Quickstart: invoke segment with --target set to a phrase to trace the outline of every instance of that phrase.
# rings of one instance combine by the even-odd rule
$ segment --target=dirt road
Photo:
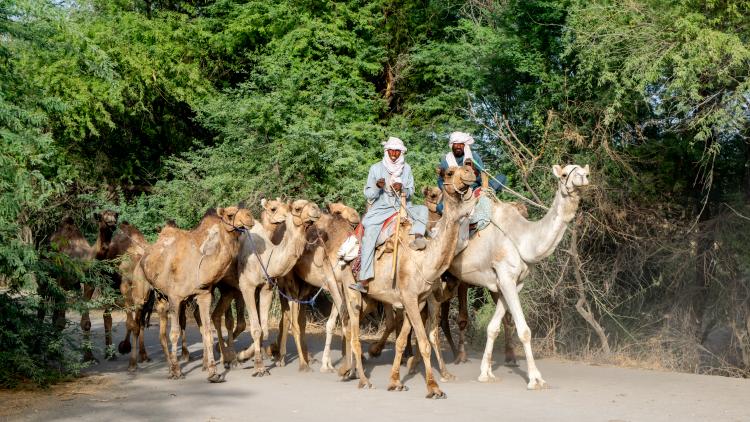
[[[392,393],[386,390],[392,352],[390,344],[381,357],[367,361],[366,366],[375,390],[358,390],[356,381],[342,383],[335,375],[318,373],[319,363],[313,364],[314,372],[299,374],[295,355],[285,367],[271,367],[271,376],[252,378],[249,362],[228,372],[224,384],[208,384],[201,369],[201,343],[196,327],[189,329],[191,362],[183,366],[186,378],[178,381],[166,380],[167,371],[157,339],[157,328],[148,329],[147,343],[152,362],[140,365],[137,375],[128,374],[126,358],[100,363],[87,370],[89,376],[74,383],[57,387],[45,393],[3,393],[0,397],[0,420],[50,421],[171,420],[188,421],[371,421],[456,421],[460,422],[499,421],[574,421],[578,422],[665,421],[750,421],[750,380],[596,366],[546,359],[539,360],[538,365],[550,388],[542,391],[526,391],[525,362],[518,369],[496,365],[494,372],[500,382],[488,384],[476,382],[480,358],[476,352],[468,364],[448,366],[458,381],[440,384],[449,397],[445,400],[426,400],[423,373],[405,379],[410,391]],[[103,344],[100,316],[92,316],[97,344]],[[320,358],[322,347],[322,335],[312,337],[311,350]],[[122,315],[115,315],[116,339],[121,339],[124,328]],[[246,347],[250,339],[244,333],[238,345]],[[334,358],[341,357],[336,349]]]

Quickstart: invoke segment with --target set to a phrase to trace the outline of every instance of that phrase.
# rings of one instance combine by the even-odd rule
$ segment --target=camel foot
[[[255,371],[252,376],[255,377],[257,377],[270,376],[271,374],[268,369],[264,367],[258,368],[256,367]]]
[[[532,378],[528,384],[527,387],[528,390],[540,390],[544,389],[548,387],[547,383],[540,377],[536,378]]]
[[[506,358],[504,364],[504,366],[509,367],[518,367],[519,365],[514,357],[512,358]]]
[[[128,372],[132,374],[134,374],[137,370],[137,365],[133,364],[130,364],[128,367]]]
[[[189,351],[185,350],[183,350],[180,357],[180,360],[185,362],[189,362],[190,360],[190,355]]]
[[[211,383],[222,383],[226,381],[224,376],[216,373],[208,377],[208,381]]]
[[[128,341],[121,341],[118,345],[118,352],[123,355],[130,353],[132,349],[131,343]]]
[[[285,358],[280,356],[276,359],[275,365],[279,367],[283,367],[286,365]]]
[[[425,398],[432,399],[446,399],[447,395],[441,390],[437,387],[435,387],[430,390],[425,397]]]
[[[320,371],[322,373],[335,373],[336,371],[335,367],[329,364],[321,366]]]
[[[468,360],[466,352],[462,351],[463,352],[459,352],[459,353],[454,360],[453,364],[459,364],[468,362]]]
[[[446,370],[442,370],[444,371],[440,371],[440,378],[441,382],[447,382],[454,381],[458,378],[457,377]]]
[[[369,380],[360,380],[358,386],[359,389],[373,389],[373,387]]]
[[[492,383],[497,382],[497,378],[491,372],[487,372],[489,373],[482,374],[478,377],[478,381],[480,382],[487,383]]]
[[[309,365],[307,364],[300,364],[299,367],[299,372],[311,372],[311,369]]]
[[[374,344],[369,347],[368,352],[368,353],[371,358],[373,357],[377,357],[381,355],[383,349],[383,345],[379,344]]]
[[[399,381],[392,381],[388,387],[388,391],[408,391],[408,387],[404,385]]]
[[[144,355],[139,356],[139,362],[142,363],[147,362],[151,362],[151,358],[144,354]]]
[[[347,367],[342,365],[339,369],[339,373],[338,375],[342,378],[340,379],[345,380],[350,379],[351,371],[352,373],[351,368],[347,368]]]
[[[266,353],[272,357],[272,358],[277,359],[279,358],[279,353],[280,351],[278,345],[275,343],[271,343],[267,348]]]

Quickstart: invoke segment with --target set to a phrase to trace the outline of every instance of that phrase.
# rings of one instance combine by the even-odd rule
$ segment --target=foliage
[[[57,375],[77,369],[55,354],[66,340],[54,336],[50,321],[27,318],[50,301],[40,300],[41,293],[67,295],[71,308],[80,307],[76,293],[53,288],[66,266],[76,278],[104,284],[103,268],[72,262],[50,250],[47,240],[64,215],[72,216],[92,239],[91,210],[112,207],[152,239],[169,218],[182,227],[192,227],[207,208],[245,201],[255,208],[261,197],[308,198],[321,204],[338,200],[363,209],[362,185],[369,166],[382,156],[381,142],[391,135],[403,138],[409,149],[407,156],[420,187],[435,183],[434,169],[453,129],[474,133],[478,150],[491,172],[505,172],[514,191],[547,203],[555,188],[549,166],[569,161],[592,165],[594,185],[584,200],[576,228],[586,299],[617,350],[632,352],[644,344],[681,358],[680,370],[703,370],[705,361],[699,352],[716,328],[732,327],[735,345],[750,357],[746,307],[745,228],[750,185],[748,134],[749,3],[720,1],[436,0],[329,0],[268,2],[251,0],[90,0],[86,1],[8,0],[0,4],[0,268],[3,306],[17,306],[14,316],[2,325],[3,341],[14,344],[6,360],[27,369],[6,379],[43,381],[51,367]],[[566,237],[557,253],[532,272],[522,296],[531,327],[547,351],[579,354],[591,351],[590,331],[574,308],[580,297],[566,250],[573,246]],[[747,371],[748,360],[734,359],[731,367]],[[46,333],[34,344],[33,330]]]

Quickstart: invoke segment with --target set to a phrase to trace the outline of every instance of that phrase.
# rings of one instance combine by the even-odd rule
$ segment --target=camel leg
[[[179,379],[184,377],[181,371],[180,364],[177,357],[177,353],[179,338],[180,340],[181,329],[179,321],[182,298],[174,296],[169,296],[169,318],[171,321],[169,338],[171,345],[167,358],[170,368],[170,379]]]
[[[304,323],[304,314],[300,304],[296,303],[290,303],[290,324],[296,347],[297,347],[299,362],[299,372],[309,372],[310,370],[306,348],[303,343],[302,338],[302,331],[301,327]]]
[[[331,354],[331,346],[333,335],[335,329],[338,316],[338,309],[335,305],[331,310],[331,312],[326,323],[326,336],[325,345],[322,358],[320,372],[327,372],[331,373],[335,371],[335,369],[332,363]]]
[[[477,379],[481,382],[495,382],[496,378],[492,372],[492,353],[494,346],[494,342],[499,333],[501,321],[506,312],[506,306],[503,299],[499,298],[497,302],[495,311],[487,327],[487,336],[485,349],[480,367],[480,375]]]
[[[261,347],[262,337],[262,332],[259,318],[258,309],[255,298],[256,286],[251,286],[247,287],[242,287],[242,294],[245,299],[245,303],[249,305],[250,321],[250,332],[253,342],[249,347],[238,354],[239,361],[244,361],[254,356],[254,365],[255,371],[253,376],[259,376],[270,375],[263,362]]]
[[[427,301],[427,307],[429,327],[429,339],[437,358],[441,382],[448,382],[456,379],[456,377],[448,371],[443,358],[440,343],[440,327],[439,320],[441,320],[441,310],[442,306],[436,300],[434,296],[430,296]]]
[[[211,320],[210,316],[211,312],[212,290],[207,290],[196,296],[201,322],[201,331],[203,338],[203,343],[204,361],[208,368],[208,379],[210,383],[224,382],[223,377],[217,373],[216,363],[214,358],[213,347],[213,335],[210,322]]]
[[[451,302],[450,300],[446,300],[440,304],[441,309],[440,314],[440,326],[451,349],[452,354],[454,357],[458,355],[458,349],[457,349],[451,334],[449,320],[449,314]]]
[[[381,355],[384,346],[391,334],[395,329],[399,321],[397,321],[393,307],[388,304],[384,304],[385,329],[378,341],[370,345],[368,352],[370,357],[376,357]]]
[[[465,283],[461,282],[459,286],[457,295],[459,300],[459,308],[458,321],[459,335],[458,354],[454,354],[454,364],[466,363],[468,360],[465,348],[466,338],[466,331],[468,327],[468,290],[469,286]]]
[[[427,393],[426,398],[446,398],[445,393],[441,391],[437,383],[434,378],[430,358],[431,346],[423,324],[422,323],[421,314],[417,297],[402,296],[402,300],[407,316],[410,320],[417,338],[418,348],[422,358],[425,368],[425,377],[427,389]]]
[[[362,361],[362,351],[360,339],[360,315],[363,304],[361,294],[351,289],[345,288],[344,290],[347,297],[346,301],[350,320],[350,363],[342,366],[339,370],[339,374],[344,378],[351,375],[351,371],[352,367],[356,367],[357,374],[359,378],[359,388],[372,388],[372,384],[365,374]]]
[[[273,299],[273,288],[267,283],[260,286],[259,299],[259,315],[262,334],[262,339],[269,339],[269,318],[270,310]]]
[[[518,336],[523,345],[527,364],[527,371],[529,379],[527,389],[541,389],[546,387],[546,383],[543,379],[540,372],[536,366],[532,351],[531,344],[532,333],[525,320],[518,293],[519,287],[515,284],[518,277],[506,276],[504,277],[499,277],[499,285],[504,299],[513,318]],[[497,275],[504,274],[502,268],[496,268]]]
[[[504,335],[505,355],[505,366],[514,367],[518,366],[513,346],[513,336],[512,315],[508,313],[502,319]]]
[[[97,360],[93,355],[91,339],[90,335],[91,323],[88,309],[88,305],[91,301],[95,288],[87,284],[83,284],[83,300],[85,301],[85,305],[81,315],[80,325],[83,335],[84,362],[96,362]]]
[[[239,337],[240,334],[245,331],[246,327],[245,308],[245,303],[243,297],[238,290],[233,293],[234,298],[235,308],[237,318],[235,327],[232,333],[232,341]]]
[[[169,303],[165,300],[159,300],[155,306],[156,311],[159,318],[159,337],[160,343],[164,353],[165,357],[169,358],[169,350],[167,333],[168,323],[168,319]]]
[[[277,356],[276,365],[281,367],[285,366],[286,350],[286,346],[290,321],[290,304],[288,300],[282,296],[280,296],[281,317],[279,323],[279,330],[277,338],[276,349]]]
[[[180,359],[186,362],[188,362],[190,359],[186,335],[187,315],[186,316],[187,306],[187,301],[184,301],[180,304],[179,317],[180,334],[181,340],[181,344],[182,350]]]
[[[145,310],[143,308],[146,303],[151,292],[150,285],[144,280],[140,265],[138,265],[134,271],[134,276],[130,284],[129,293],[126,297],[130,298],[132,309],[132,318],[128,321],[129,325],[129,330],[134,336],[138,336],[139,348],[142,363],[149,360],[146,352],[144,342],[144,328],[141,323],[142,315]],[[128,370],[132,372],[137,369],[137,353],[135,348],[131,348],[130,353],[130,357]],[[169,357],[166,353],[164,357]]]
[[[105,358],[109,361],[116,360],[116,352],[114,351],[112,337],[112,324],[111,307],[107,306],[103,312],[103,321],[105,333]]]
[[[229,346],[229,344],[225,344],[222,328],[222,315],[231,315],[231,304],[232,296],[221,290],[221,296],[214,310],[211,315],[211,319],[218,336],[218,345],[222,362],[225,367],[233,366],[237,365],[236,357],[233,350]],[[233,322],[231,325],[227,321],[227,336],[231,337]]]
[[[130,353],[132,347],[130,338],[132,332],[131,327],[133,326],[132,322],[133,316],[133,303],[130,291],[131,287],[131,284],[127,278],[123,278],[120,284],[120,290],[124,300],[124,306],[126,318],[126,331],[124,339],[118,344],[118,352],[123,355]],[[134,337],[137,334],[133,333]]]
[[[400,377],[400,368],[402,359],[409,333],[411,332],[411,325],[409,322],[408,318],[402,318],[402,325],[396,340],[395,349],[395,354],[391,370],[390,381],[388,388],[389,391],[407,391],[409,388],[402,384]]]

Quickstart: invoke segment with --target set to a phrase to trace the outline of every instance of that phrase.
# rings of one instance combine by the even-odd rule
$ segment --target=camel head
[[[425,198],[425,204],[430,212],[437,213],[437,205],[441,202],[443,193],[437,186],[432,186],[423,188],[422,192]]]
[[[261,201],[261,205],[263,209],[261,219],[271,224],[278,224],[283,223],[286,219],[289,209],[287,204],[279,198],[269,200],[263,199]]]
[[[352,208],[341,203],[329,203],[327,206],[328,212],[333,215],[337,215],[341,217],[349,223],[352,227],[356,227],[360,222],[360,217],[356,210]]]
[[[446,194],[444,197],[451,196],[455,196],[459,197],[465,201],[470,199],[473,193],[471,187],[476,180],[473,168],[465,165],[460,167],[450,167],[445,171],[444,180],[444,190]]]
[[[474,196],[471,186],[476,179],[473,169],[469,166],[465,165],[461,167],[452,167],[445,171],[444,192],[443,199],[446,206],[444,213],[451,212],[456,212],[460,218],[468,217],[474,208],[478,198]]]
[[[223,208],[217,208],[216,213],[222,221],[225,229],[230,232],[237,231],[239,232],[251,229],[255,223],[255,221],[251,214],[250,210],[233,206]]]
[[[302,226],[306,229],[313,224],[320,218],[321,214],[319,207],[315,203],[305,200],[295,200],[290,205],[290,211],[295,226]]]
[[[557,165],[553,165],[553,173],[559,180],[559,189],[563,194],[568,195],[578,191],[589,184],[588,178],[589,172],[589,166],[588,164],[583,167],[576,165],[567,165],[564,167]]]
[[[119,214],[115,211],[111,210],[105,210],[100,213],[94,213],[94,217],[98,224],[100,228],[114,228],[117,226],[118,218]]]

